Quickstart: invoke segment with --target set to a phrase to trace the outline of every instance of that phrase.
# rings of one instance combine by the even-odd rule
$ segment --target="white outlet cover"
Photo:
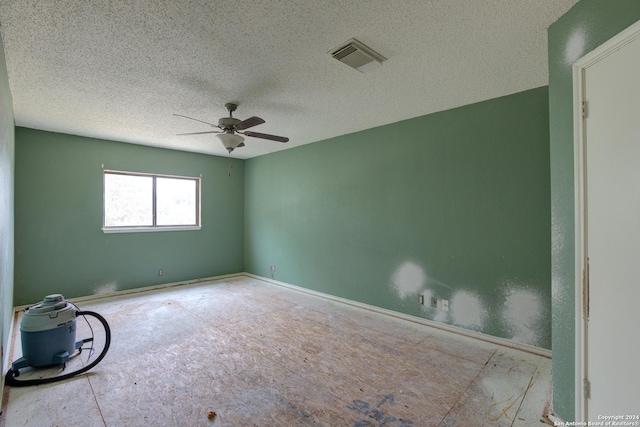
[[[442,309],[445,311],[449,311],[449,301],[447,300],[442,300]]]

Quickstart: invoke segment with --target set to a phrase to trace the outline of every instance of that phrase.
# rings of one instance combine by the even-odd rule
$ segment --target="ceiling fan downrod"
[[[225,107],[228,111],[230,117],[234,117],[232,115],[235,110],[236,112],[237,106],[238,108],[237,104],[231,103],[227,103],[226,102]]]

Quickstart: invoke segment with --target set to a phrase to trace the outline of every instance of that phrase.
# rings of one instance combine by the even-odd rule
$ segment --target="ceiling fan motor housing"
[[[230,130],[232,130],[235,125],[241,121],[239,119],[231,117],[228,117],[224,118],[220,118],[218,122],[218,127],[225,130],[225,131]]]

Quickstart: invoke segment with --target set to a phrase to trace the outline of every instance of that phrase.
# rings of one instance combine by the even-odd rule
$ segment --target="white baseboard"
[[[541,356],[551,358],[552,352],[550,350],[531,345],[493,336],[451,325],[402,313],[339,297],[272,279],[245,272],[236,273],[164,284],[106,293],[89,295],[84,297],[70,298],[73,303],[78,303],[114,297],[149,292],[187,285],[220,281],[242,276],[248,277],[268,283],[336,302],[415,323],[436,328],[468,337]],[[29,306],[29,305],[14,308],[16,313]],[[11,333],[13,333],[14,325],[12,325]]]
[[[393,317],[415,323],[421,324],[483,341],[541,356],[547,358],[551,358],[552,354],[551,350],[546,349],[535,346],[485,334],[455,326],[394,311],[339,297],[272,279],[248,273],[242,273],[245,275],[252,278],[322,298],[370,311]]]
[[[5,375],[8,371],[13,359],[13,351],[15,340],[14,331],[15,327],[16,315],[11,316],[9,332],[6,343],[7,345],[4,349],[3,360],[1,361],[2,365],[2,371],[1,369],[2,378],[0,378],[0,411],[2,411],[0,417],[0,425],[4,425],[4,413],[8,399],[8,394],[4,395],[5,383]],[[7,401],[4,400],[6,396]]]
[[[551,423],[552,422],[554,426],[562,426],[567,424],[559,417],[554,413],[551,410],[547,416],[547,417]]]
[[[246,275],[246,273],[236,273],[224,275],[201,278],[183,281],[173,282],[162,284],[116,291],[112,292],[99,293],[80,297],[68,298],[68,300],[74,303],[78,303],[114,297],[126,295],[150,292],[169,288],[189,285],[208,282],[214,282],[240,276]],[[23,310],[28,307],[39,302],[40,301],[35,301],[31,304],[14,307],[15,312]]]

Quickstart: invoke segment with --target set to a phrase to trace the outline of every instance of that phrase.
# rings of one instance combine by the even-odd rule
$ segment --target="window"
[[[103,232],[150,231],[200,229],[200,178],[145,174],[117,171],[104,171],[104,211]]]

